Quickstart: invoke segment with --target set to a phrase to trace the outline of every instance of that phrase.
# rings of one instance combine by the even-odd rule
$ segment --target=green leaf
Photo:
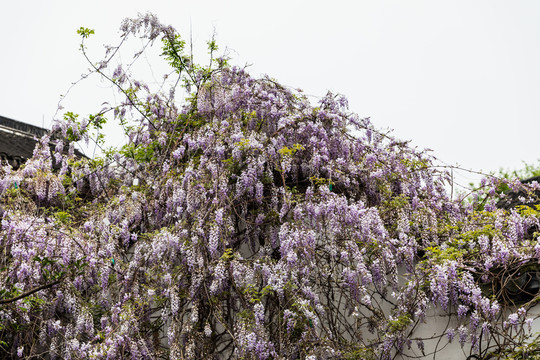
[[[91,35],[95,33],[93,29],[85,28],[86,27],[81,27],[77,30],[77,34],[81,35],[83,39],[87,38]]]

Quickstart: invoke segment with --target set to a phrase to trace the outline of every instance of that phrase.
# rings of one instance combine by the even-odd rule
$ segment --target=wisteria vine
[[[170,64],[175,81],[169,92],[156,92],[121,66],[112,66],[119,47],[108,47],[103,61],[91,62],[93,72],[115,85],[123,101],[84,118],[68,111],[40,141],[31,159],[17,171],[6,165],[0,169],[0,202],[3,212],[0,234],[0,352],[3,357],[58,359],[383,359],[435,357],[448,343],[457,342],[469,358],[540,358],[530,310],[537,302],[536,273],[540,273],[539,212],[534,203],[538,186],[487,177],[468,199],[451,200],[445,187],[453,180],[449,172],[436,166],[433,156],[374,128],[370,121],[350,112],[345,97],[329,93],[314,106],[301,91],[292,90],[267,77],[253,78],[245,69],[232,66],[226,57],[214,57],[218,49],[214,41],[209,41],[210,66],[196,65],[177,32],[149,14],[123,22],[121,45],[131,38],[144,39],[144,49],[161,41],[162,57]],[[110,117],[122,125],[129,142],[94,159],[74,156],[76,142],[104,142],[100,130]],[[521,206],[500,208],[501,184],[522,193]],[[438,333],[425,332],[427,317],[435,312],[448,325]],[[83,54],[91,30],[81,28]]]

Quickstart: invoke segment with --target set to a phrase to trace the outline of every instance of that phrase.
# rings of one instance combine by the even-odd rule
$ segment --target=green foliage
[[[257,303],[262,301],[263,297],[264,297],[274,292],[272,286],[268,285],[260,289],[255,285],[253,284],[248,284],[248,286],[243,290],[244,294],[248,297],[248,301],[251,303]]]
[[[249,147],[249,139],[241,139],[240,141],[235,144],[242,150],[244,150]]]
[[[428,161],[425,159],[415,159],[403,158],[401,161],[404,165],[412,171],[423,169],[426,169],[429,165]]]
[[[77,30],[77,34],[81,35],[83,39],[85,39],[89,37],[91,35],[95,34],[94,30],[92,29],[87,28],[83,27],[81,27]]]
[[[513,170],[500,168],[498,172],[492,173],[489,175],[497,178],[509,180],[514,180],[516,179],[525,180],[533,177],[540,176],[540,159],[535,163],[529,163],[523,162],[523,167],[519,169],[515,169]],[[496,198],[499,198],[500,194],[507,193],[511,191],[510,187],[504,182],[500,182],[495,190],[496,194]],[[477,201],[477,210],[482,210],[486,201],[488,197],[487,194],[484,198]],[[469,183],[470,188],[475,190],[483,188],[483,186],[479,184],[471,183]],[[467,201],[472,202],[471,197]]]
[[[207,44],[209,51],[210,54],[218,50],[218,46],[215,40],[216,39],[213,39],[209,41],[208,40]]]
[[[80,125],[80,122],[76,119],[80,116],[79,115],[72,112],[66,112],[64,115],[64,119],[67,121],[71,121]],[[70,141],[75,142],[80,140],[80,136],[76,135],[72,128],[71,127],[67,129],[67,140]]]
[[[496,351],[488,353],[483,359],[502,360],[540,360],[540,339],[538,336],[532,341],[521,344],[515,348],[511,350],[504,350],[500,351],[499,349]]]
[[[152,142],[147,146],[139,146],[132,143],[123,146],[120,153],[128,158],[132,158],[139,163],[148,163],[155,159],[155,153],[156,147],[160,145],[156,142]]]
[[[104,124],[107,122],[107,119],[100,114],[92,115],[91,113],[89,116],[89,125],[93,126],[96,129],[102,129]]]
[[[0,298],[1,300],[13,298],[20,295],[22,292],[20,288],[15,285],[12,285],[8,288],[10,289],[3,288],[5,289],[0,289]]]
[[[331,179],[313,176],[309,178],[311,183],[317,185],[325,185],[329,184],[331,185],[335,183],[331,180]]]
[[[497,230],[488,220],[493,218],[494,214],[486,211],[473,213],[468,220],[468,222],[486,223],[468,231],[464,228],[464,224],[451,225],[447,223],[439,232],[440,236],[448,237],[448,240],[442,245],[432,245],[425,248],[426,262],[441,264],[447,261],[453,261],[473,258],[480,255],[477,244],[477,239],[481,236],[486,236],[490,239],[500,234],[500,230]]]
[[[179,34],[172,35],[166,36],[162,39],[163,45],[163,50],[162,55],[168,62],[171,67],[178,73],[180,73],[188,67],[191,62],[190,57],[184,54],[183,53],[186,44],[184,40],[183,41]]]
[[[301,150],[305,150],[304,146],[303,146],[300,144],[293,144],[292,148],[290,148],[286,146],[278,150],[279,154],[284,157],[291,157],[295,155],[297,151]]]
[[[225,261],[229,261],[233,259],[234,259],[234,253],[232,248],[226,248],[221,257],[221,259]]]
[[[508,179],[518,178],[521,179],[525,179],[533,177],[540,176],[540,159],[538,159],[536,163],[532,163],[522,162],[523,167],[514,170],[506,169],[501,168],[496,175],[503,178]]]
[[[221,161],[226,165],[227,170],[232,174],[239,174],[241,170],[241,166],[240,162],[232,157],[231,157]]]
[[[70,214],[64,211],[57,211],[59,212],[55,213],[55,217],[60,224],[65,224],[63,225],[69,224],[72,217]]]
[[[376,355],[372,347],[363,347],[358,349],[344,353],[343,356],[344,360],[365,360],[376,359]]]
[[[520,205],[516,206],[516,211],[521,215],[527,217],[531,217],[540,218],[540,204],[535,204],[533,205]]]
[[[401,314],[395,319],[389,320],[388,323],[388,329],[389,333],[393,333],[400,332],[404,331],[412,322],[411,314]]]
[[[396,210],[405,208],[409,203],[410,200],[408,196],[404,194],[400,194],[400,195],[394,197],[390,197],[386,200],[384,200],[383,204],[383,208],[388,210],[391,211],[396,211]]]

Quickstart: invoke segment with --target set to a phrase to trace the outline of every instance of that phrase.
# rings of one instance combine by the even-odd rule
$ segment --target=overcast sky
[[[523,161],[536,162],[540,155],[540,1],[457,0],[395,1],[299,1],[295,0],[251,1],[117,1],[34,0],[5,2],[0,17],[0,115],[41,126],[49,127],[60,96],[88,68],[78,48],[80,39],[75,30],[82,26],[95,29],[96,33],[87,46],[101,50],[103,44],[116,44],[119,33],[118,29],[123,18],[149,12],[156,14],[163,23],[171,24],[188,37],[191,29],[193,41],[204,45],[215,29],[219,46],[231,49],[232,62],[238,65],[251,64],[250,73],[256,76],[267,74],[292,87],[304,89],[307,94],[321,97],[329,90],[345,94],[349,99],[351,109],[363,117],[370,117],[377,127],[393,129],[396,137],[412,141],[415,146],[432,149],[434,155],[446,163],[488,172],[501,168],[518,168]],[[101,99],[91,90],[86,91],[71,110],[86,115],[100,110]]]

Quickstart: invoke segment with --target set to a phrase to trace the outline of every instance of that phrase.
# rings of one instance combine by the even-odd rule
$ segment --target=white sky
[[[394,129],[395,137],[410,140],[418,147],[433,149],[433,154],[446,163],[476,170],[493,171],[501,168],[519,168],[522,161],[535,162],[539,158],[540,116],[540,1],[499,0],[403,1],[317,1],[313,0],[233,1],[117,1],[119,0],[5,1],[0,16],[0,115],[41,126],[49,127],[60,96],[88,68],[78,48],[80,39],[75,30],[82,26],[95,29],[96,35],[87,43],[90,49],[102,50],[102,44],[116,44],[122,19],[150,11],[158,16],[163,23],[172,24],[188,39],[191,25],[194,43],[204,45],[216,28],[218,45],[232,49],[233,63],[238,65],[253,64],[249,71],[255,76],[267,74],[292,87],[304,89],[307,94],[322,96],[329,90],[345,94],[349,99],[351,109],[363,117],[369,116],[377,127]],[[90,88],[79,94],[71,110],[86,115],[100,110],[102,99]]]

